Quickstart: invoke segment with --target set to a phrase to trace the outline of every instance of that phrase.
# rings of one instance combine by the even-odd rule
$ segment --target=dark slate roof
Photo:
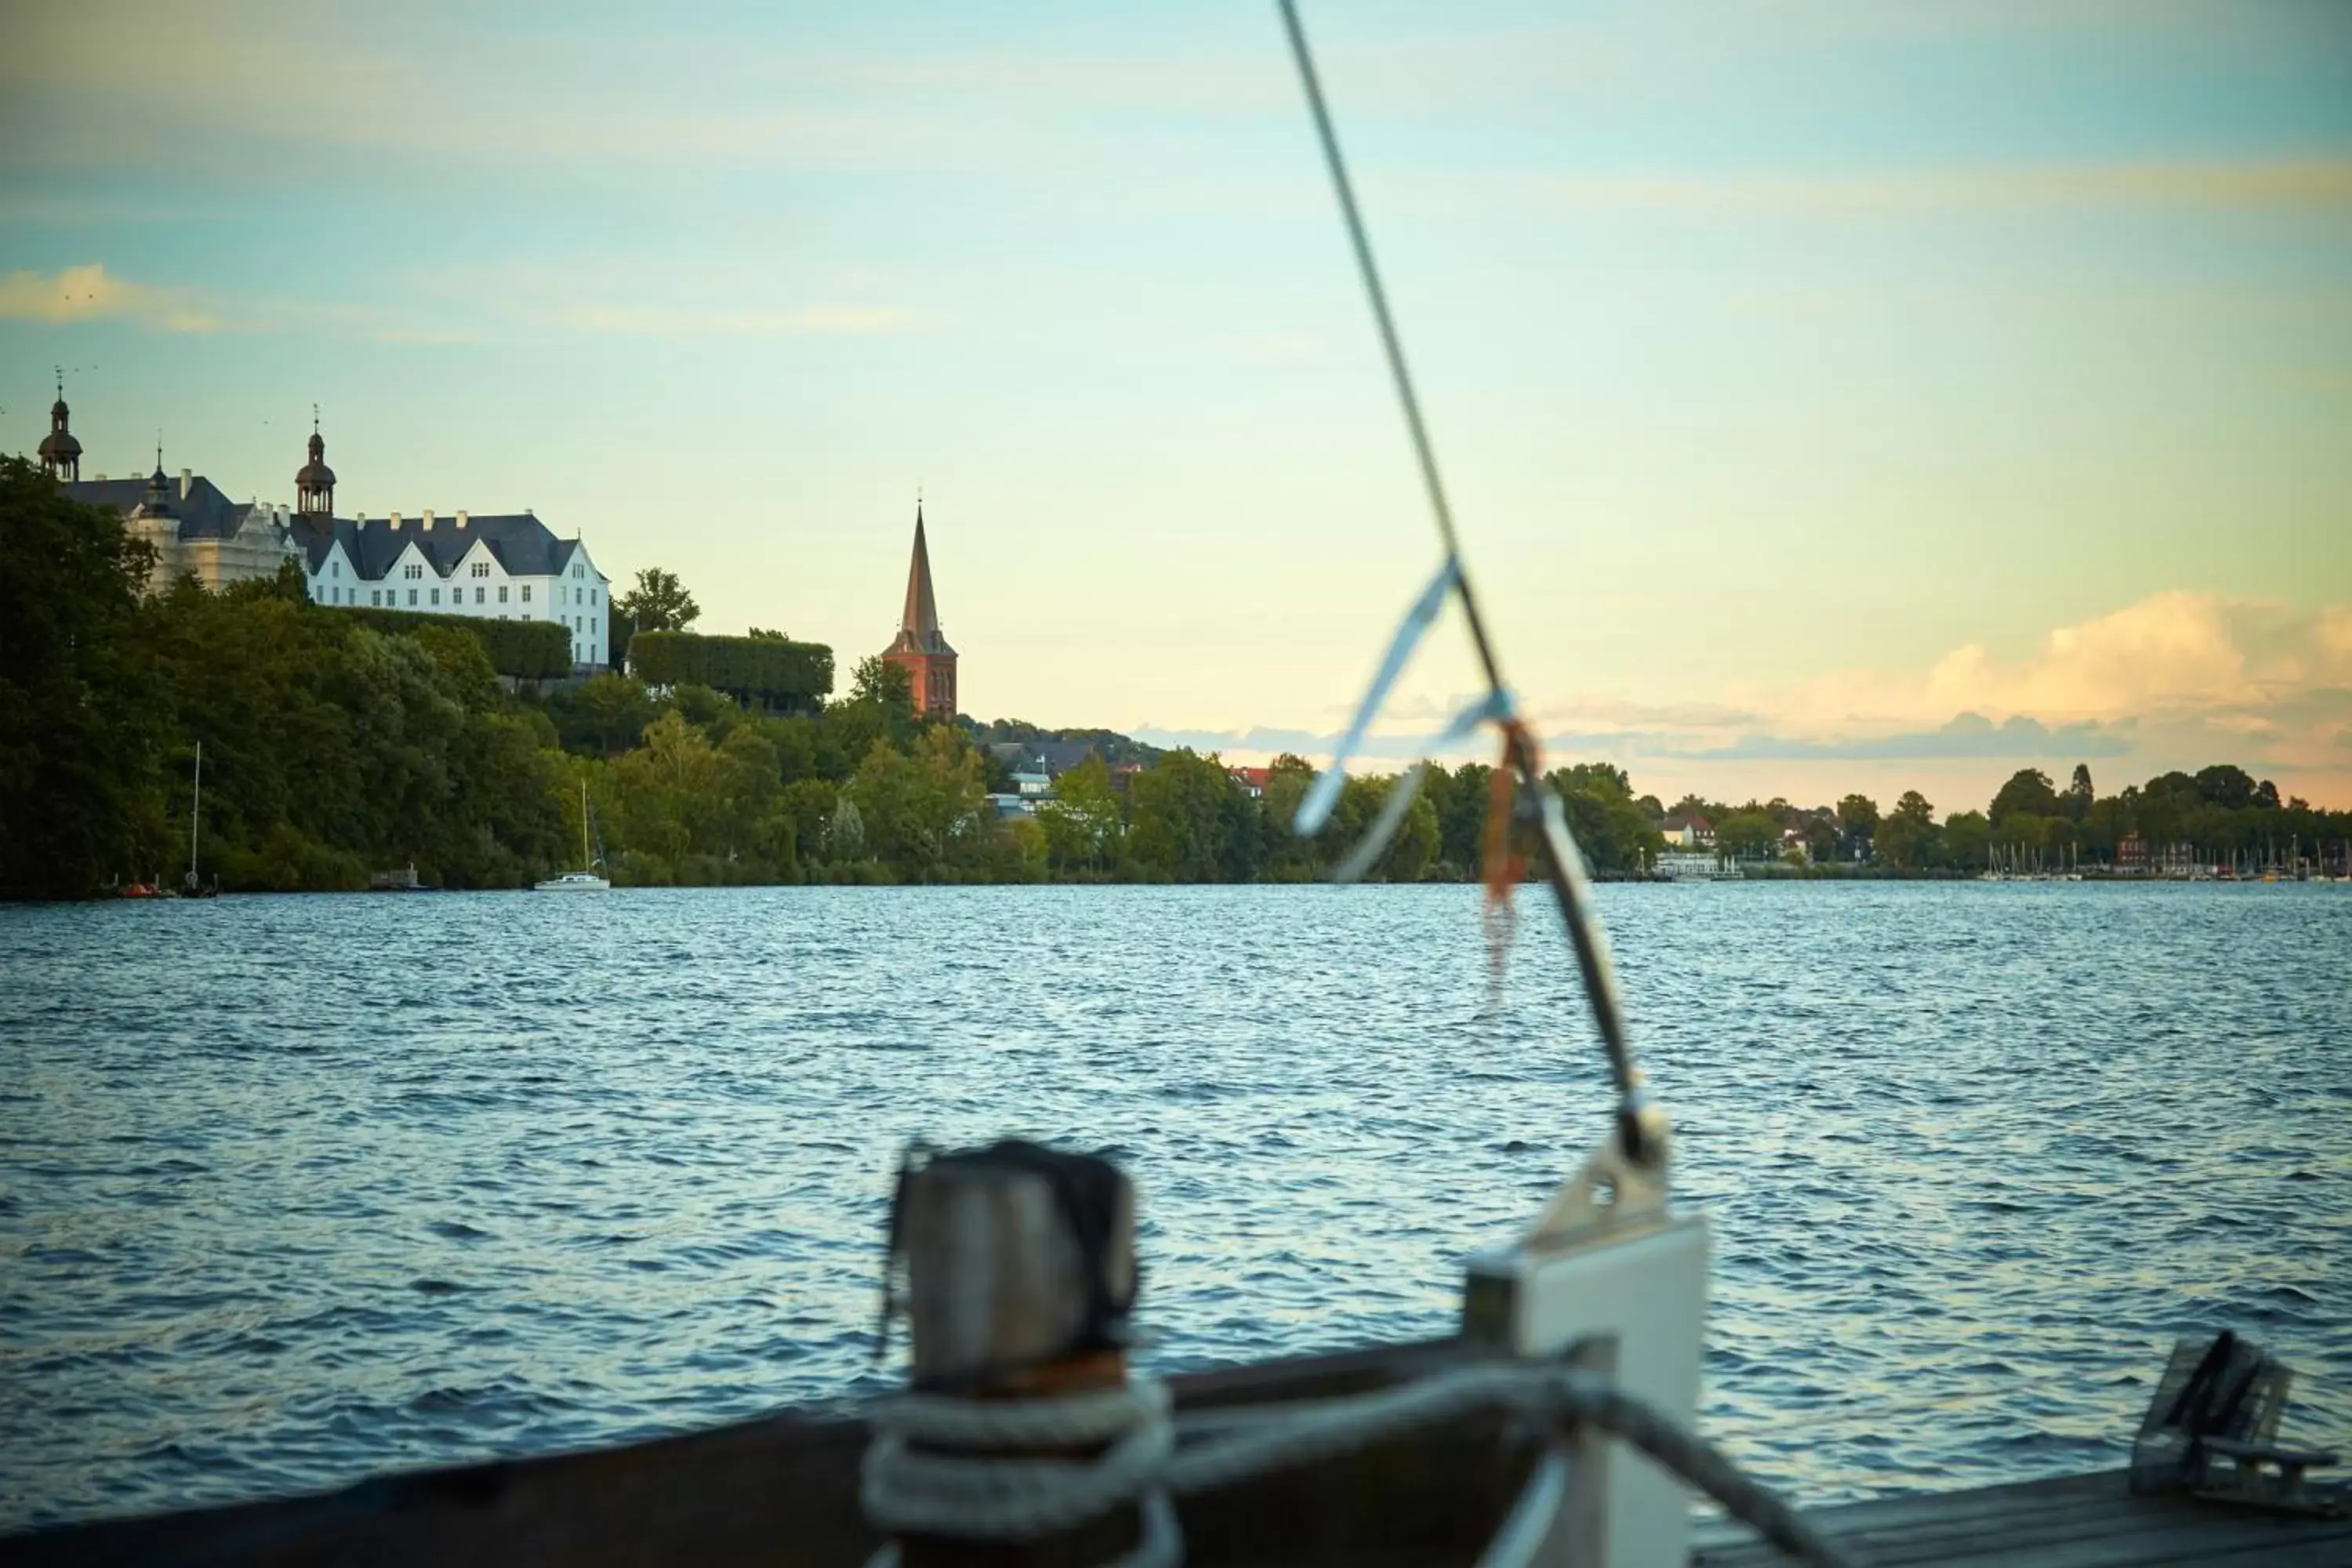
[[[1100,748],[1095,742],[1039,739],[1024,742],[993,743],[989,748],[992,753],[1007,764],[1009,770],[1043,772],[1053,779],[1082,763],[1090,756],[1100,756]]]
[[[186,499],[182,500],[177,478],[167,478],[167,513],[179,521],[178,538],[184,540],[233,538],[254,508],[254,503],[233,501],[205,477],[194,477]],[[112,508],[127,517],[146,502],[151,480],[145,477],[64,482],[59,485],[62,493],[74,501]]]
[[[322,563],[333,542],[339,542],[362,581],[383,577],[411,543],[416,543],[436,574],[446,579],[476,542],[487,542],[492,555],[509,576],[556,576],[565,571],[580,542],[557,538],[541,521],[528,514],[495,515],[471,514],[462,529],[452,515],[437,515],[429,530],[421,517],[404,517],[396,528],[386,519],[352,520],[297,516],[291,520],[292,536],[313,571]]]

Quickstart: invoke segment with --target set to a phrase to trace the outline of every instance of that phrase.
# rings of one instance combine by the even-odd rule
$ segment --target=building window
[[[478,585],[475,590],[475,603],[481,604],[486,601],[486,589]]]
[[[435,605],[438,605],[440,602],[440,591],[438,587],[434,587],[429,594],[430,603]]]
[[[381,602],[380,597],[381,590],[371,589],[371,606],[380,606]]]
[[[489,565],[488,562],[476,562],[471,567],[471,575],[478,578],[483,578],[489,576]]]
[[[526,603],[531,602],[531,585],[525,584],[521,588],[520,593],[521,602]]]
[[[331,563],[331,573],[333,577],[340,578],[340,561]]]
[[[498,589],[498,602],[503,603],[508,602],[509,595],[509,588],[502,584]]]
[[[592,587],[589,591],[589,603],[593,605],[598,604],[598,590]]]
[[[412,588],[407,591],[407,604],[412,606],[416,605],[418,597],[418,590]]]

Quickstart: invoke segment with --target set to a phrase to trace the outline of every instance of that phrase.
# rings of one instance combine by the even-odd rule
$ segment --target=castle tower
[[[138,514],[152,518],[164,518],[173,516],[170,482],[163,466],[160,438],[157,447],[156,466],[149,479]]]
[[[296,474],[297,511],[299,516],[331,519],[333,514],[334,472],[324,461],[324,443],[318,427],[318,415],[314,405],[314,431],[308,443],[308,462]]]
[[[921,505],[919,497],[909,574],[899,631],[882,658],[908,671],[914,708],[919,715],[952,719],[957,711],[957,654],[940,631],[928,554]]]
[[[62,369],[58,372],[58,396],[51,411],[52,429],[37,447],[37,455],[43,474],[51,478],[69,481],[79,480],[79,467],[82,450],[80,444],[68,429],[68,408],[63,395]]]

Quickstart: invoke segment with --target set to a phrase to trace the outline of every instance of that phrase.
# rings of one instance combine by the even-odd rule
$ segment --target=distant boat
[[[590,834],[590,808],[584,779],[582,784],[583,868],[534,883],[534,891],[609,891],[611,883],[595,870],[603,862],[592,850]]]

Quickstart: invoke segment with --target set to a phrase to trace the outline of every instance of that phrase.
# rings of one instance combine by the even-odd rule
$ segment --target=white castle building
[[[430,509],[413,518],[338,518],[333,515],[334,472],[324,462],[324,440],[314,426],[305,465],[297,472],[295,508],[232,500],[207,479],[183,468],[174,482],[158,461],[151,478],[79,479],[81,445],[71,434],[61,381],[50,433],[38,448],[39,462],[69,499],[118,510],[130,531],[157,549],[151,591],[188,574],[215,591],[233,583],[274,577],[288,559],[300,561],[312,601],[321,605],[560,622],[569,628],[575,668],[609,663],[610,585],[578,537],[560,539],[532,514],[475,515],[462,510],[439,517]]]
[[[379,520],[333,516],[334,473],[324,462],[324,439],[314,428],[307,463],[296,475],[297,500],[289,537],[301,556],[313,601],[324,605],[362,605],[422,613],[562,622],[571,632],[574,667],[604,665],[609,658],[609,580],[598,570],[579,537],[561,540],[531,513],[476,516],[462,509],[440,518],[430,509],[409,520],[397,511]]]

